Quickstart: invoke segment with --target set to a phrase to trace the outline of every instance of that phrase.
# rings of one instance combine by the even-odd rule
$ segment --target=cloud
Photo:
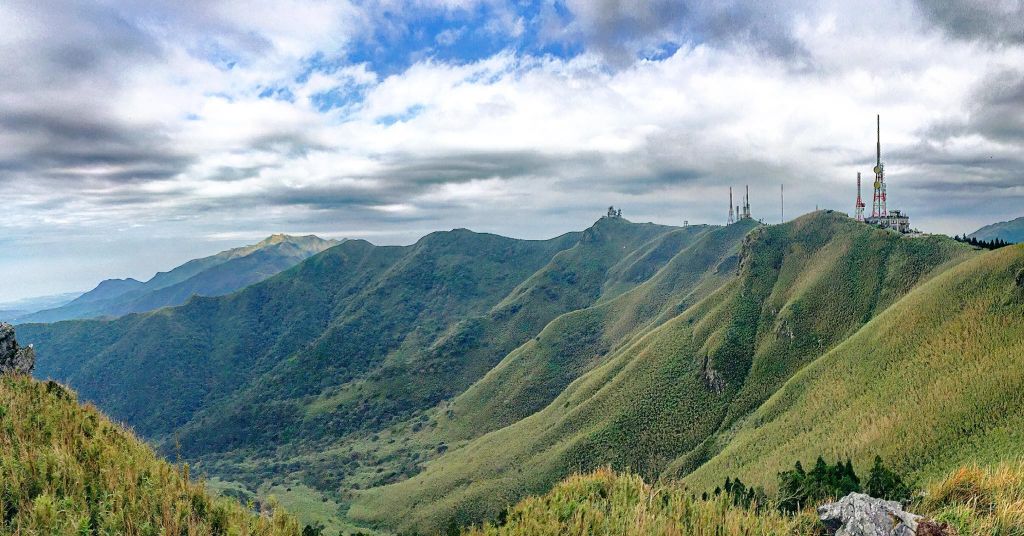
[[[948,35],[959,39],[1018,44],[1024,43],[1024,3],[1020,0],[991,0],[982,2],[967,0],[918,0],[917,5],[926,20],[940,28]]]
[[[107,2],[87,5],[51,1],[0,3],[0,60],[11,75],[0,78],[0,176],[7,212],[0,226],[5,239],[37,252],[62,241],[74,242],[81,271],[67,287],[89,287],[97,274],[143,278],[169,266],[165,250],[186,259],[215,251],[226,244],[194,237],[250,236],[257,230],[313,231],[390,243],[410,242],[431,230],[459,227],[538,239],[589,225],[609,204],[622,205],[631,220],[723,222],[727,188],[750,184],[755,213],[774,222],[779,183],[786,183],[788,215],[827,205],[851,211],[854,174],[870,169],[874,151],[874,115],[881,112],[892,203],[912,211],[916,226],[959,233],[999,216],[1011,216],[1024,197],[1020,183],[1024,47],[1010,36],[996,43],[950,29],[957,19],[906,0],[875,0],[861,9],[838,3],[544,1],[528,5],[487,0],[438,2]],[[47,287],[47,282],[12,265],[0,269],[1,293]],[[101,239],[133,245],[116,251],[122,272],[109,272],[110,259],[90,258],[84,245]]]
[[[701,0],[647,0],[635,1],[613,0],[567,0],[566,6],[573,20],[567,31],[607,56],[612,63],[623,65],[631,63],[637,54],[656,55],[663,52],[665,46],[692,45],[706,44],[724,47],[742,45],[768,56],[807,59],[808,53],[793,35],[794,17],[806,7],[778,1],[766,2],[709,2]]]

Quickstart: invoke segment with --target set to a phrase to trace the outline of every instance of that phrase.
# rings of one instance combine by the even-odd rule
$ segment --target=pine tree
[[[897,473],[884,466],[883,462],[880,456],[876,456],[865,487],[866,493],[874,497],[903,502],[909,501],[911,495],[911,490]]]

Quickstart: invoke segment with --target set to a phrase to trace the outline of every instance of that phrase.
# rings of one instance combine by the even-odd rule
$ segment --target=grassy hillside
[[[659,316],[660,324],[639,329],[625,344],[602,358],[541,410],[510,425],[447,451],[412,479],[361,493],[349,512],[355,519],[407,529],[435,529],[455,520],[462,523],[495,517],[505,504],[530,493],[540,493],[570,473],[610,464],[617,469],[630,469],[648,477],[691,470],[718,451],[717,435],[763,402],[794,373],[857,331],[862,325],[921,282],[977,253],[949,239],[936,237],[910,238],[864,226],[838,214],[815,213],[784,225],[758,228],[746,236],[737,276],[695,305]],[[629,292],[644,293],[654,279]]]
[[[1024,244],[981,255],[934,278],[873,319],[853,336],[799,372],[758,409],[722,435],[722,451],[685,480],[696,488],[705,488],[728,474],[771,488],[776,472],[789,466],[796,459],[812,459],[817,456],[852,458],[854,462],[867,464],[876,453],[921,477],[933,477],[967,461],[990,463],[1002,461],[1007,453],[1024,451]]]
[[[173,466],[161,460],[142,442],[110,421],[91,406],[81,407],[72,392],[53,382],[39,383],[26,378],[0,376],[0,490],[0,534],[106,534],[151,535],[161,534],[297,536],[300,532],[297,520],[271,505],[265,505],[262,514],[255,513],[232,499],[211,497],[202,484],[189,479],[187,466]]]
[[[18,323],[39,322],[54,322],[63,320],[85,318],[115,317],[134,312],[144,312],[167,306],[181,305],[194,295],[205,296],[224,295],[265,279],[295,265],[305,259],[339,243],[310,235],[302,236],[274,235],[256,244],[228,250],[205,258],[192,260],[168,272],[160,272],[144,283],[132,279],[103,281],[95,288],[63,306],[26,315],[18,319]]]
[[[1024,243],[1024,216],[1013,220],[991,224],[980,229],[969,235],[971,237],[988,241],[998,238],[1011,243]]]

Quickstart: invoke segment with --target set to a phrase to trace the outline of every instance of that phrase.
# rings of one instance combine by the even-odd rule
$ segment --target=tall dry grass
[[[37,382],[25,377],[0,377],[0,535],[77,535],[100,534],[141,536],[172,535],[298,536],[298,521],[269,503],[258,514],[230,499],[210,497],[202,483],[190,479],[188,465],[174,466],[158,458],[149,447],[132,434],[111,422],[90,405],[80,406],[71,390],[52,382]]]

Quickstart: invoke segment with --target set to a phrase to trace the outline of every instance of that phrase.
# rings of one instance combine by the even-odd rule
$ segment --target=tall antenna
[[[880,147],[880,114],[876,114],[876,165],[881,165],[881,161],[880,156],[881,152]]]
[[[751,219],[750,205],[749,192],[749,185],[746,185],[746,189],[744,209],[744,219]]]
[[[733,201],[732,190],[730,186],[729,191],[729,207],[728,220],[728,224],[732,224],[735,222],[733,208]]]
[[[780,223],[783,223],[785,221],[784,216],[784,184],[780,184]]]
[[[876,165],[873,170],[875,173],[875,180],[873,186],[873,202],[872,219],[879,218],[885,218],[888,214],[886,204],[886,187],[884,179],[884,168],[880,156],[881,152],[880,145],[880,115],[876,116],[877,122],[876,162]]]
[[[855,206],[855,217],[856,221],[860,222],[864,222],[864,211],[865,205],[862,200],[861,191],[861,174],[859,171],[857,174],[857,196]]]

